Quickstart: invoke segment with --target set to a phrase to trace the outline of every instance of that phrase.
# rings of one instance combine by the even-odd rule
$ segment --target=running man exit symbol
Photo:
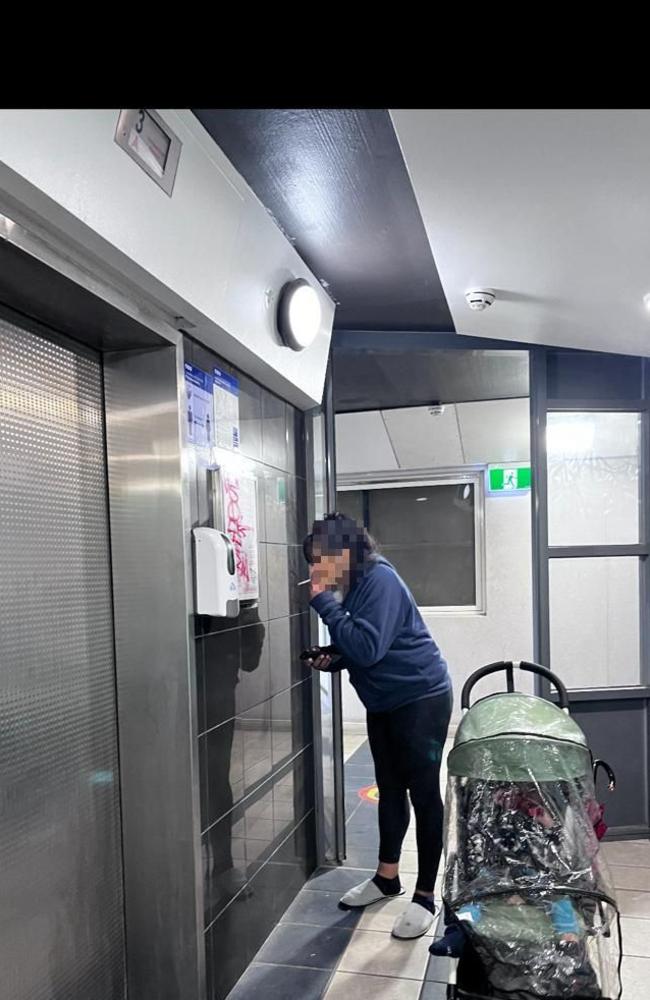
[[[498,466],[490,466],[488,472],[488,494],[492,495],[503,494],[509,492],[520,493],[531,489],[531,470],[530,465],[512,467]]]

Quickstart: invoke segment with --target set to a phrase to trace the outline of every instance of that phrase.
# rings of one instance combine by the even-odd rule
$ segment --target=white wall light
[[[321,304],[316,290],[304,279],[297,279],[284,285],[280,293],[277,312],[277,323],[278,331],[285,345],[296,351],[301,351],[309,347],[315,339],[319,331],[321,323]]]

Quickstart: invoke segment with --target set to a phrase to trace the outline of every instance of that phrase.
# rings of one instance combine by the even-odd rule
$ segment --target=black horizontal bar
[[[620,557],[630,556],[641,558],[647,558],[650,554],[650,546],[646,543],[639,543],[635,544],[607,545],[563,546],[548,546],[548,559],[589,558]]]
[[[536,345],[518,342],[476,337],[456,334],[452,331],[448,332],[401,330],[353,330],[336,328],[333,332],[332,343],[334,354],[341,353],[364,351],[382,352],[387,351],[448,350],[452,349],[463,350],[518,351],[527,352]]]
[[[625,700],[650,700],[650,686],[636,686],[632,687],[614,687],[568,690],[571,705],[581,702],[609,702]],[[556,701],[556,695],[552,692],[550,700]]]
[[[650,408],[650,400],[639,399],[625,400],[590,399],[585,400],[572,399],[548,399],[547,404],[547,413],[560,412],[644,412]]]

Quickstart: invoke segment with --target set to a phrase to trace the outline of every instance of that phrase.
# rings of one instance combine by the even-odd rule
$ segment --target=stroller
[[[444,915],[448,927],[463,928],[461,958],[452,962],[446,997],[451,1000],[617,1000],[621,995],[620,965],[622,952],[619,914],[594,827],[595,788],[594,769],[603,766],[613,776],[605,762],[594,762],[581,729],[570,717],[567,692],[561,681],[545,667],[530,663],[499,663],[480,668],[467,680],[462,693],[463,716],[449,757],[445,828],[446,862],[443,885]],[[559,704],[514,691],[514,667],[539,675],[557,687]],[[470,707],[470,693],[479,679],[502,670],[507,674],[507,693],[489,695]]]

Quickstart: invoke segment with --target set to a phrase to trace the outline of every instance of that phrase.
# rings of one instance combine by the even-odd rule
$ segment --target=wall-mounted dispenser
[[[193,529],[195,558],[195,612],[200,615],[233,618],[238,616],[240,610],[234,549],[227,534],[211,527],[197,527]]]

